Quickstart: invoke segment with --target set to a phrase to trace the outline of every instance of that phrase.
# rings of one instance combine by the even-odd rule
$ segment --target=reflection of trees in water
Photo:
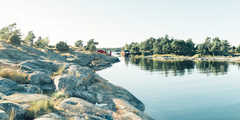
[[[219,74],[223,75],[227,73],[228,72],[229,64],[228,62],[224,62],[208,61],[198,61],[200,62],[196,62],[196,67],[200,72],[208,74],[210,73],[214,73],[215,75],[219,75]]]
[[[136,58],[132,57],[128,59],[126,59],[125,58],[125,63],[129,64],[128,63],[130,62],[130,63],[141,67],[141,69],[153,72],[154,71],[158,71],[162,72],[167,76],[171,73],[175,76],[181,76],[186,74],[186,72],[190,75],[195,68],[196,65],[196,69],[200,71],[202,73],[207,74],[214,73],[214,75],[225,74],[228,72],[229,64],[226,62],[220,62],[202,61],[195,62],[193,61],[155,61],[151,59],[141,58]],[[239,66],[240,68],[240,64],[238,64]],[[129,61],[127,62],[126,61],[126,60]]]
[[[154,61],[150,59],[140,58],[132,58],[134,57],[130,58],[130,63],[141,67],[142,69],[147,70],[152,72],[153,71],[159,71],[164,72],[164,73],[167,77],[169,73],[173,73],[174,76],[177,76],[184,75],[186,71],[187,72],[190,74],[194,68],[194,62],[192,61],[170,61],[172,62],[166,61],[162,62],[158,61]]]

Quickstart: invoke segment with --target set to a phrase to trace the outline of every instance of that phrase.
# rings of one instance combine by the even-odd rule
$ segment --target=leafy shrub
[[[87,46],[86,44],[85,49],[92,52],[96,51],[96,45],[98,45],[98,42],[95,42],[94,39],[90,39],[87,43]]]
[[[83,41],[81,40],[79,40],[75,42],[75,46],[78,47],[83,47]]]
[[[48,46],[49,42],[49,41],[48,37],[47,37],[43,39],[41,38],[43,37],[38,37],[37,41],[34,43],[34,46],[38,48],[46,48]]]
[[[56,44],[56,49],[59,51],[68,51],[69,50],[69,46],[67,45],[68,44],[62,41],[60,41],[60,42]]]
[[[14,45],[20,45],[21,44],[21,40],[20,35],[14,33],[14,34],[9,37],[9,42]]]

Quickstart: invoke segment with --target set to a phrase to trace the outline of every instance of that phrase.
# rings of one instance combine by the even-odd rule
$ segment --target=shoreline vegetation
[[[226,40],[222,40],[218,37],[213,38],[209,37],[206,38],[204,42],[199,44],[195,44],[191,39],[184,40],[176,39],[167,35],[163,36],[165,37],[155,38],[152,37],[144,41],[139,43],[135,42],[133,42],[122,47],[121,55],[126,56],[130,55],[131,56],[138,57],[151,58],[154,60],[160,60],[164,61],[169,60],[169,61],[174,60],[178,60],[209,61],[227,61],[236,62],[240,61],[240,58],[237,56],[240,56],[240,46],[231,46],[229,42]]]
[[[131,57],[138,58],[144,58],[151,59],[157,61],[217,61],[234,62],[240,62],[240,57],[238,56],[215,56],[199,55],[199,54],[192,56],[183,56],[171,54],[155,54],[153,55],[146,55],[148,56],[140,55],[131,55]]]

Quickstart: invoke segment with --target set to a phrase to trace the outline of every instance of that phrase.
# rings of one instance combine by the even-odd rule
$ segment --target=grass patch
[[[14,120],[15,118],[15,112],[14,108],[12,108],[9,115],[9,120]]]
[[[52,98],[55,99],[68,98],[70,97],[64,93],[64,90],[60,91],[59,91],[52,94]]]
[[[10,68],[5,68],[1,69],[0,67],[0,77],[1,77],[5,78],[10,79],[18,83],[23,84],[29,83],[28,78],[27,80],[28,74],[25,73],[20,71],[21,70],[18,70]]]
[[[43,99],[45,100],[41,100],[30,103],[31,106],[27,109],[27,117],[28,119],[32,119],[44,114],[50,113],[54,111],[55,110],[54,107],[54,103],[53,101],[48,99]]]

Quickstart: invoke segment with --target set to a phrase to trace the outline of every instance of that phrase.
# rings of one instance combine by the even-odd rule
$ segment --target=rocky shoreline
[[[104,69],[119,61],[118,58],[95,53],[87,54],[76,51],[72,51],[65,53],[57,53],[53,50],[46,49],[44,50],[37,49],[23,45],[19,46],[14,46],[0,41],[0,119],[3,120],[60,120],[151,120],[153,119],[144,113],[145,108],[144,104],[128,91],[121,87],[114,85],[97,74],[95,71]]]

